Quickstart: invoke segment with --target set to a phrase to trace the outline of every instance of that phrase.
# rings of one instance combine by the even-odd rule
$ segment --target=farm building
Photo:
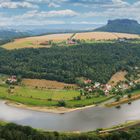
[[[6,81],[6,83],[13,84],[17,83],[17,77],[13,75],[14,76],[9,77]]]
[[[68,39],[66,43],[70,45],[72,45],[77,44],[76,40],[72,39]]]

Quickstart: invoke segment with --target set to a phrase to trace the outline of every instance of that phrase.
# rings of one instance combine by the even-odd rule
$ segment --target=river
[[[82,132],[94,130],[98,128],[104,128],[113,126],[118,124],[123,123],[126,121],[135,120],[140,120],[140,100],[135,101],[130,105],[126,104],[122,105],[120,109],[116,109],[115,107],[111,108],[99,107],[93,107],[82,110],[78,110],[73,112],[71,112],[64,114],[47,113],[29,110],[16,108],[17,107],[12,107],[5,104],[4,101],[0,100],[0,120],[12,122],[23,125],[28,125],[35,128],[40,128],[45,130],[54,131],[82,131]]]

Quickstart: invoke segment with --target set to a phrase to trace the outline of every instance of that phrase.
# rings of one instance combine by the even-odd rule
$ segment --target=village
[[[140,80],[139,67],[135,67],[134,69],[133,67],[133,71],[132,74],[128,74],[126,71],[125,73],[127,73],[125,76],[124,74],[124,79],[119,81],[115,82],[113,80],[107,83],[108,84],[103,84],[99,82],[93,82],[92,80],[88,79],[84,80],[83,83],[84,81],[83,87],[80,92],[81,92],[82,97],[83,96],[87,96],[91,97],[96,95],[98,96],[102,95],[106,96],[115,95],[117,96],[118,94],[121,98],[122,97],[126,94],[126,95],[130,93],[134,90],[139,90],[140,88]],[[135,76],[133,75],[135,72]]]

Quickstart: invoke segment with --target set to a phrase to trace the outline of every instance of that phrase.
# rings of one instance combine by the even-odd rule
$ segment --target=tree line
[[[139,140],[140,138],[140,126],[134,127],[126,131],[125,130],[119,131],[114,132],[106,134],[107,135],[99,135],[98,132],[82,133],[77,134],[73,133],[64,133],[52,132],[48,132],[38,131],[30,127],[26,126],[17,125],[12,123],[11,123],[4,125],[0,125],[0,140]]]

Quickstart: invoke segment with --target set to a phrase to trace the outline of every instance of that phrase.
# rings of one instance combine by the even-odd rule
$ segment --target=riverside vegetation
[[[3,140],[136,140],[140,139],[140,129],[139,125],[131,127],[131,128],[124,129],[116,132],[101,134],[97,133],[99,132],[99,130],[95,131],[95,132],[79,133],[67,133],[49,132],[45,132],[33,129],[33,128],[26,126],[22,126],[11,123],[9,124],[0,122],[0,139]]]

